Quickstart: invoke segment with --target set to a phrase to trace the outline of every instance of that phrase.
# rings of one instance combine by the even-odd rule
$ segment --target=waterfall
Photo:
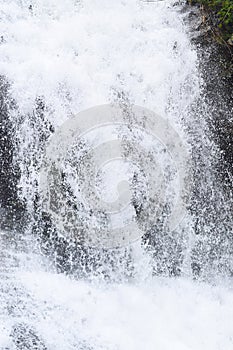
[[[232,274],[232,246],[229,208],[230,204],[218,174],[218,167],[221,161],[219,149],[213,139],[208,123],[212,116],[211,101],[204,98],[204,81],[198,65],[197,48],[191,43],[191,30],[184,21],[186,15],[174,1],[119,0],[115,1],[99,0],[2,0],[0,11],[0,72],[2,117],[0,131],[2,139],[0,186],[0,208],[2,215],[0,290],[0,349],[104,349],[109,350],[190,348],[207,349],[230,348],[232,343],[231,327],[218,322],[228,316],[232,321],[232,315],[224,303],[233,303],[227,284],[213,287],[206,282]],[[211,316],[204,316],[202,310],[206,304]],[[194,282],[192,277],[203,279],[199,285]]]

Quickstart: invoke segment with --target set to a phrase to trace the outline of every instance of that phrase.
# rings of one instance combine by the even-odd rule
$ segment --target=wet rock
[[[23,323],[19,323],[15,325],[14,326],[11,333],[11,337],[15,345],[17,350],[46,350],[47,348],[42,340],[33,328]]]
[[[17,193],[17,185],[20,175],[19,168],[14,161],[14,138],[15,130],[10,118],[10,112],[16,108],[15,104],[9,93],[9,85],[4,77],[0,76],[0,206],[2,214],[0,225],[2,229],[11,229],[21,224],[21,221],[23,217],[24,205],[19,199]]]

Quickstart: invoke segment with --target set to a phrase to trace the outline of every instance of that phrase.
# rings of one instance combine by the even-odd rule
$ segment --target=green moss
[[[233,34],[233,0],[201,0],[191,1],[193,0],[189,1],[192,3],[194,2],[202,4],[208,10],[210,10],[217,20],[217,24],[216,25],[219,29],[224,39],[227,40],[231,38]]]

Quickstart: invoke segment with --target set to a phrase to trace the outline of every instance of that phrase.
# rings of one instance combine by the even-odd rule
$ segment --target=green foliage
[[[233,32],[233,0],[197,0],[197,2],[205,6],[206,9],[210,9],[212,13],[216,14],[217,20],[217,25],[220,30],[221,31],[223,36],[226,40],[230,38],[232,36]]]

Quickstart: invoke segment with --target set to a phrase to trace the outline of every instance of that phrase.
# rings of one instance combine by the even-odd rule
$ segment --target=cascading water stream
[[[201,142],[203,153],[201,162],[209,165],[208,182],[213,186],[216,178],[214,168],[218,150],[207,135],[206,106],[202,105],[201,94],[202,81],[197,68],[197,55],[189,40],[181,15],[171,1],[148,1],[66,0],[2,1],[0,12],[0,73],[6,84],[5,109],[11,129],[9,133],[14,156],[13,163],[17,172],[17,199],[23,212],[21,221],[17,219],[18,206],[13,204],[14,224],[8,224],[9,218],[1,225],[5,229],[1,235],[0,308],[0,349],[69,349],[92,350],[191,349],[232,349],[233,337],[230,323],[224,325],[224,318],[233,321],[231,309],[233,298],[229,281],[220,287],[192,282],[192,273],[201,268],[202,258],[205,259],[203,276],[211,276],[211,265],[217,260],[218,271],[225,272],[231,250],[231,240],[218,235],[223,231],[229,233],[224,226],[212,240],[207,234],[197,238],[195,232],[197,225],[199,231],[209,232],[214,228],[204,226],[188,208],[193,206],[193,188],[195,184],[192,167],[196,166],[193,155]],[[147,231],[141,243],[141,235],[130,235],[129,230],[121,237],[104,235],[102,223],[107,226],[104,213],[93,219],[92,210],[95,203],[92,187],[92,162],[93,151],[95,163],[102,168],[100,174],[108,185],[96,187],[103,199],[101,203],[114,208],[110,216],[117,228],[119,217],[115,214],[118,203],[116,187],[122,195],[122,201],[127,204],[127,181],[136,185],[135,207],[128,205],[127,217],[135,209],[138,221]],[[84,238],[96,245],[104,241],[104,248],[94,257],[96,250],[91,249],[80,255],[68,247],[75,242],[77,220],[70,192],[79,198],[78,219],[82,210],[83,191],[91,200],[84,220],[77,223],[85,227]],[[119,107],[126,126],[114,132],[103,123],[95,130],[91,122],[96,122],[97,109],[104,105]],[[41,207],[46,211],[59,233],[56,239],[62,244],[53,244],[53,254],[49,254],[52,245],[47,244],[46,232],[52,228],[44,225],[41,233]],[[114,145],[117,132],[131,140],[124,148],[124,157],[133,164],[124,168]],[[179,221],[173,231],[162,230],[164,223],[160,218],[176,208],[175,214],[167,225]],[[151,193],[163,199],[161,212],[151,200]],[[106,159],[103,144],[99,143],[100,134],[104,139],[113,165]],[[214,260],[211,253],[217,244],[223,256]],[[72,163],[81,164],[77,169],[80,181],[77,186]],[[180,187],[186,210],[185,216],[176,189]],[[131,127],[135,121],[126,112],[134,110],[137,128],[132,133]],[[80,125],[83,113],[90,108],[94,108],[95,118],[89,113]],[[81,129],[86,136],[76,141],[76,132]],[[141,107],[148,119],[139,122]],[[148,189],[148,206],[141,199]],[[150,123],[151,111],[157,122],[156,127]],[[224,205],[224,194],[219,187],[219,197]],[[80,258],[86,273],[80,274]],[[57,273],[56,264],[62,272],[68,272],[68,276]],[[156,229],[150,225],[151,216],[156,222]],[[182,181],[177,182],[175,174],[181,174]],[[115,242],[123,247],[115,252]],[[93,236],[90,227],[101,236]],[[182,275],[181,279],[166,276]],[[169,185],[165,191],[163,182]],[[142,171],[138,170],[138,165],[142,165]],[[64,247],[68,235],[68,246]],[[205,186],[205,179],[199,187]],[[69,196],[69,203],[63,198]]]

